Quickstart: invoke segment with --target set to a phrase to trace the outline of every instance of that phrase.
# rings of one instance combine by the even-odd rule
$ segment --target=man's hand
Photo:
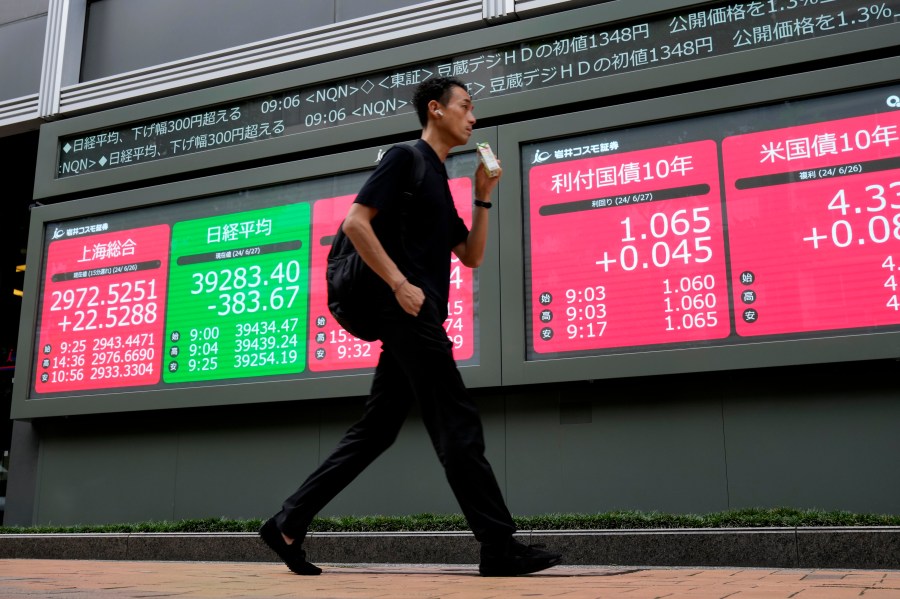
[[[475,177],[475,198],[484,201],[490,201],[494,189],[498,183],[502,175],[502,167],[495,177],[490,177],[479,160],[477,163]],[[498,163],[500,162],[498,158]]]
[[[418,287],[414,285],[407,280],[402,283],[394,292],[395,297],[402,309],[409,314],[413,316],[418,316],[425,299],[423,291]]]

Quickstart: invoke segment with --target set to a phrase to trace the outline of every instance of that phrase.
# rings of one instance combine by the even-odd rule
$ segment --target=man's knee
[[[445,440],[437,450],[438,456],[445,468],[450,469],[469,466],[473,461],[480,460],[484,453],[484,445],[483,440],[480,436],[474,435],[465,435],[467,436]]]
[[[368,452],[381,453],[390,447],[395,441],[399,433],[399,428],[389,427],[376,427],[361,429],[351,429],[345,437],[343,445],[347,446],[350,445],[355,446],[355,450]]]

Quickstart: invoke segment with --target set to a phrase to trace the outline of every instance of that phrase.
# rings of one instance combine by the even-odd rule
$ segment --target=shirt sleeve
[[[453,210],[450,232],[450,249],[452,249],[467,239],[469,231],[462,218],[458,214],[454,205]]]
[[[393,147],[385,153],[376,169],[365,183],[356,198],[354,202],[382,211],[390,208],[392,203],[402,196],[408,183],[412,166],[412,158],[410,153]]]

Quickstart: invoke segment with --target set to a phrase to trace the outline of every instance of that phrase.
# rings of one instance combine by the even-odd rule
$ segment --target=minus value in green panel
[[[166,355],[164,361],[164,382],[169,383],[218,380],[301,373],[305,368],[305,349],[308,315],[310,208],[306,203],[288,205],[180,222],[173,227],[166,329]]]

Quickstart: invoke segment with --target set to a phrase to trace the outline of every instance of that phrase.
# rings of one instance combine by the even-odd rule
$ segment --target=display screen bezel
[[[21,418],[252,403],[366,395],[372,380],[372,369],[356,369],[318,373],[305,378],[282,378],[278,380],[226,379],[169,388],[108,388],[84,392],[41,395],[34,393],[35,353],[38,341],[39,301],[24,302],[20,322],[18,356],[12,413],[14,418]],[[101,196],[36,207],[32,210],[28,253],[30,257],[25,284],[25,297],[40,298],[45,267],[47,230],[52,224],[130,211],[137,216],[144,209],[220,196],[234,196],[249,191],[352,174],[362,183],[389,144],[344,153]],[[478,338],[477,360],[462,363],[460,369],[466,384],[472,387],[495,386],[500,384],[499,309],[499,280],[496,223],[492,223],[486,257],[478,272],[477,316]],[[474,162],[475,143],[486,142],[496,146],[496,128],[475,131],[469,144],[455,149],[454,154],[471,153]]]
[[[900,332],[887,330],[861,331],[839,331],[814,335],[809,338],[749,338],[740,343],[699,345],[677,344],[615,349],[592,355],[588,352],[553,355],[545,358],[528,354],[529,337],[525,326],[531,316],[525,296],[527,259],[525,231],[526,187],[523,181],[522,149],[530,144],[562,140],[595,133],[621,131],[755,108],[883,86],[900,95],[898,80],[885,74],[897,72],[900,60],[891,58],[849,67],[840,67],[790,76],[614,106],[505,126],[500,129],[501,155],[505,157],[505,167],[518,175],[504,181],[501,198],[503,329],[503,385],[511,385],[705,371],[886,358],[900,355]],[[790,125],[783,122],[757,129],[777,129]]]

